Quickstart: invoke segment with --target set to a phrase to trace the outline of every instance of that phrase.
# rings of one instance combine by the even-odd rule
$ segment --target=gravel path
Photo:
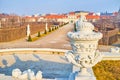
[[[39,40],[32,42],[28,42],[27,43],[26,38],[21,39],[19,40],[8,42],[0,43],[0,47],[1,49],[6,48],[37,48],[35,47],[40,48],[53,48],[57,49],[55,48],[60,49],[70,49],[69,40],[67,37],[67,33],[73,29],[73,24],[67,24],[69,25],[64,25],[66,26],[62,27],[48,35],[39,39]]]
[[[73,30],[73,24],[69,24],[65,25],[64,27],[62,27],[55,31],[50,34],[46,35],[48,36],[43,37],[36,41],[32,42],[27,42],[26,40],[27,38],[20,39],[15,41],[0,43],[0,47],[1,49],[8,48],[46,48],[61,49],[71,49],[71,47],[69,43],[69,39],[67,38],[67,34],[68,32]],[[109,51],[111,47],[119,46],[118,47],[120,46],[120,38],[119,41],[116,43],[110,46],[100,45],[98,47],[99,50],[102,51]]]

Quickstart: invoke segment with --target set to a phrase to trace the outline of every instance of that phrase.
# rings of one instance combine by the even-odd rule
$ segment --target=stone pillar
[[[97,50],[98,42],[102,37],[102,34],[98,32],[94,32],[93,29],[94,31],[94,27],[89,21],[88,23],[86,19],[83,15],[77,22],[77,32],[70,32],[68,33],[68,37],[69,37],[72,48],[72,50],[67,52],[65,53],[67,54],[65,54],[67,58],[71,63],[80,68],[79,72],[78,70],[75,74],[71,76],[75,76],[75,80],[94,80],[96,79],[93,74],[92,70],[92,66],[93,66],[99,62],[100,60],[101,62],[102,57],[100,52]],[[68,79],[71,80],[73,79]]]

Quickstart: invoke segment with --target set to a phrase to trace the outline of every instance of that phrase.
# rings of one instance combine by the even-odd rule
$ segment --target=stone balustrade
[[[32,53],[37,54],[37,53],[41,54],[39,53],[44,54],[55,54],[64,55],[65,52],[69,50],[60,49],[56,49],[46,48],[13,48],[11,49],[0,49],[0,55],[10,54],[19,53],[27,53],[25,54],[29,53],[27,54]]]
[[[0,54],[4,55],[9,54],[22,53],[26,53],[27,51],[27,54],[36,53],[36,54],[40,53],[45,54],[43,53],[48,53],[52,55],[52,52],[55,52],[53,53],[58,55],[58,52],[61,53],[59,55],[64,55],[66,51],[67,52],[69,50],[57,49],[43,48],[16,48],[14,49],[0,49]],[[102,55],[103,53],[103,59],[101,60],[120,60],[120,53],[117,53],[109,51],[110,52],[101,52]],[[13,78],[13,77],[2,74],[0,74],[0,79],[2,77],[3,80],[9,79],[10,80],[17,80]],[[58,78],[54,79],[47,79],[43,78],[42,80],[67,80],[63,78],[64,79],[56,79]]]
[[[40,54],[38,53],[43,54],[55,54],[64,55],[66,51],[67,52],[69,50],[57,49],[43,48],[14,48],[12,49],[0,49],[0,55],[12,54],[17,53],[25,53],[29,54],[31,53]],[[117,52],[111,52],[111,50],[108,52],[101,52],[102,55],[103,53],[103,60],[120,60],[120,51],[119,53]]]

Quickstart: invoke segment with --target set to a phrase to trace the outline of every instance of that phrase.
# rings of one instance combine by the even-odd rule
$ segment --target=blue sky
[[[30,15],[40,13],[38,14],[54,13],[66,13],[72,11],[77,11],[82,10],[86,11],[99,12],[107,12],[105,11],[111,12],[118,11],[118,10],[120,6],[120,0],[0,0],[0,13],[14,13],[20,15]]]

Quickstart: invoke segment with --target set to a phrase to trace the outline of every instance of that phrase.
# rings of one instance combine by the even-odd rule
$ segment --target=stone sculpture
[[[29,69],[25,71],[21,72],[20,69],[14,69],[12,72],[12,76],[21,80],[42,80],[42,72],[40,71],[39,70],[35,76],[34,72],[30,69]]]
[[[19,78],[17,79],[24,80],[28,79],[28,74],[25,72],[23,73],[17,77]]]
[[[114,47],[116,48],[111,48],[110,51],[112,53],[120,53],[120,48],[118,47]]]
[[[40,71],[38,71],[36,75],[36,80],[42,80],[42,72]]]
[[[94,27],[89,21],[88,23],[86,19],[83,15],[77,22],[77,32],[69,32],[68,35],[69,39],[70,37],[70,41],[72,48],[72,50],[67,52],[66,53],[65,55],[70,62],[79,67],[80,67],[80,71],[78,71],[78,75],[81,76],[91,76],[91,75],[87,70],[87,68],[90,68],[96,64],[100,61],[101,61],[102,57],[101,53],[97,50],[96,51],[99,39],[103,38],[102,37],[102,34],[98,32],[94,32],[93,29],[94,31]],[[91,80],[89,79],[82,79],[84,78],[78,79],[77,78],[74,80]]]
[[[21,69],[16,68],[18,69],[13,69],[12,74],[12,76],[16,78],[22,74],[23,73],[19,70]]]
[[[27,38],[30,34],[30,25],[28,23],[27,28]]]
[[[48,23],[46,21],[45,30],[48,31]]]

